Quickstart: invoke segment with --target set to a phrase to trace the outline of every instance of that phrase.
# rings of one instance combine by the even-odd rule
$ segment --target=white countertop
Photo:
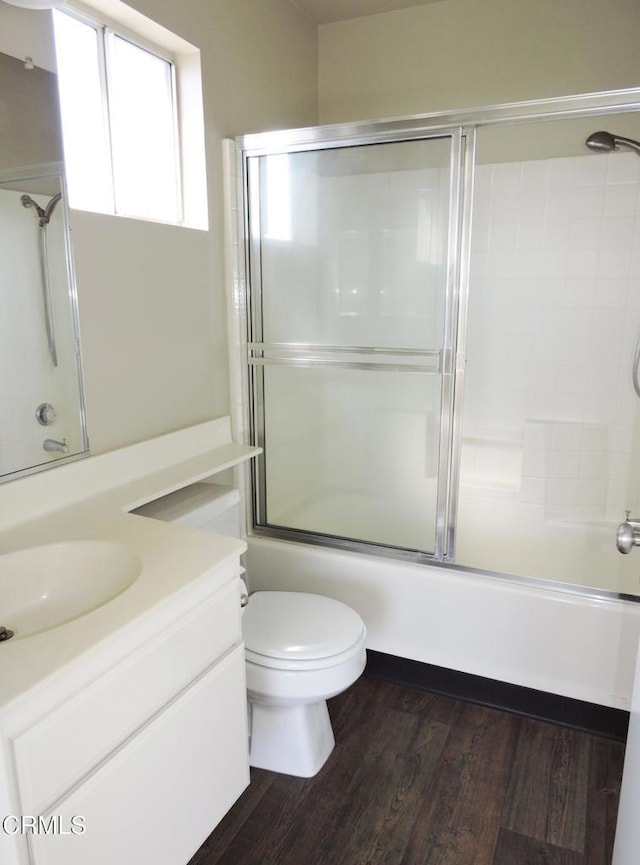
[[[78,683],[97,674],[96,657],[102,670],[107,668],[126,652],[145,641],[147,629],[174,620],[235,577],[234,564],[246,546],[242,540],[210,534],[128,513],[131,509],[250,458],[260,451],[231,443],[227,418],[86,460],[4,485],[0,491],[0,506],[3,511],[12,505],[11,485],[29,485],[38,498],[32,509],[39,512],[34,519],[24,519],[29,512],[29,490],[15,486],[14,506],[24,517],[0,533],[0,553],[59,541],[94,539],[119,541],[140,558],[141,572],[131,586],[106,604],[66,624],[32,636],[0,643],[0,711],[15,707],[23,698],[53,687],[61,678]],[[110,640],[118,633],[117,647],[112,650]],[[2,621],[2,601],[0,597],[0,624],[11,625]]]

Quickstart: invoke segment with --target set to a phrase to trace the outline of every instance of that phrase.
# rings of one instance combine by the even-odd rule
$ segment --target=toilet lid
[[[291,592],[265,591],[253,593],[245,610],[242,623],[244,640],[247,650],[252,654],[287,660],[313,660],[330,657],[346,651],[363,638],[364,625],[358,614],[348,606],[331,598],[315,594]]]

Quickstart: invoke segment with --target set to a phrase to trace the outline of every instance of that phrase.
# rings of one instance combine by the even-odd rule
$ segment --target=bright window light
[[[54,16],[58,79],[62,119],[66,177],[71,205],[76,208],[109,212],[114,211],[107,118],[103,97],[103,87],[99,59],[99,33],[96,28],[65,14],[54,12]]]
[[[177,144],[174,67],[170,61],[139,46],[104,27],[87,22],[61,12],[54,12],[55,32],[66,169],[71,207],[177,223],[181,218]]]
[[[110,86],[110,102],[111,134],[115,187],[116,212],[172,221],[178,220],[178,196],[173,74],[171,63],[115,35],[111,41]]]

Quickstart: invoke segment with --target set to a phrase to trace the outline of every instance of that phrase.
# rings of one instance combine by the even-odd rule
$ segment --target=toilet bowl
[[[311,777],[319,771],[333,749],[335,742],[326,701],[349,688],[363,672],[366,662],[366,629],[359,615],[347,605],[323,595],[283,591],[259,591],[250,595],[242,620],[250,733],[249,760],[251,766],[300,777]],[[220,534],[240,536],[239,491],[206,483],[198,483],[139,508],[136,513]]]
[[[366,631],[362,620],[351,608],[333,599],[315,594],[274,591],[259,591],[250,596],[243,620],[245,647],[247,692],[250,710],[250,762],[252,766],[301,777],[311,777],[319,771],[333,749],[335,742],[326,701],[350,687],[363,672],[366,661],[365,641]]]

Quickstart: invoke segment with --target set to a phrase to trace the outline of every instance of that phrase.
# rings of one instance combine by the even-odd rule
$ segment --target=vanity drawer
[[[21,798],[22,813],[35,814],[45,808],[85,775],[202,672],[241,640],[239,593],[238,582],[234,581],[112,669],[65,704],[13,740],[13,745]]]
[[[244,651],[241,645],[208,671],[114,755],[60,801],[53,804],[44,819],[56,818],[67,832],[54,835],[34,834],[30,840],[33,865],[108,865],[142,863],[157,865],[182,865],[189,860],[249,783],[244,665]],[[82,817],[82,831],[75,834],[68,828],[77,824]]]

